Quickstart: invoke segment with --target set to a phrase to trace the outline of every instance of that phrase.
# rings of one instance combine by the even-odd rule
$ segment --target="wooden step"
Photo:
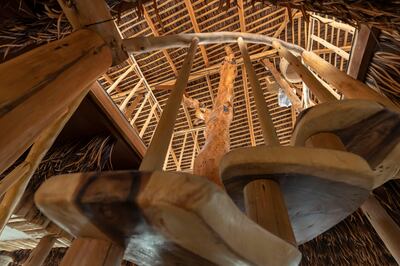
[[[42,212],[66,231],[77,237],[86,237],[98,239],[111,240],[126,248],[124,258],[140,265],[238,265],[298,265],[301,255],[297,248],[263,229],[244,215],[222,189],[204,178],[185,173],[160,172],[119,171],[121,172],[85,173],[57,176],[49,179],[36,191],[35,202]]]
[[[220,174],[228,193],[240,208],[244,210],[243,188],[252,181],[258,179],[272,179],[279,182],[284,198],[297,243],[301,244],[310,240],[334,226],[362,205],[367,198],[374,185],[375,179],[367,162],[360,157],[351,153],[324,149],[317,149],[298,147],[278,147],[256,146],[258,147],[241,148],[233,150],[226,154],[220,164]]]

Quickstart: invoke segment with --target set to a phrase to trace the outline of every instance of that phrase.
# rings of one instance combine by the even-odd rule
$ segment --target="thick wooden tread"
[[[45,181],[36,193],[35,202],[45,215],[67,231],[77,237],[88,237],[100,239],[109,239],[126,247],[125,258],[139,265],[279,265],[298,265],[301,255],[296,247],[284,241],[258,226],[239,210],[224,191],[204,178],[185,173],[165,172],[146,173],[135,171],[124,171],[121,172],[87,173],[58,176]]]
[[[243,209],[243,187],[254,179],[273,179],[278,181],[282,190],[297,243],[299,244],[309,241],[338,223],[361,206],[374,186],[375,179],[367,162],[358,156],[347,152],[330,150],[298,147],[276,147],[259,146],[255,147],[235,149],[226,154],[220,165],[220,174],[228,193],[239,207]]]
[[[400,169],[400,126],[400,113],[375,102],[366,100],[353,100],[353,99],[320,104],[306,110],[302,112],[297,120],[296,126],[292,135],[291,144],[297,146],[304,146],[307,140],[314,135],[325,132],[332,133],[338,136],[346,147],[347,151],[357,154],[362,157],[368,162],[377,178],[374,187],[378,187],[396,175]]]

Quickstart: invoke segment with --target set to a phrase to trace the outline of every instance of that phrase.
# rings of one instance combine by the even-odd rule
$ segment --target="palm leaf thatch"
[[[47,179],[56,175],[80,172],[111,170],[112,166],[110,162],[112,151],[115,143],[114,139],[107,136],[97,136],[87,139],[81,139],[77,141],[72,141],[59,146],[52,147],[47,154],[32,177],[27,188],[26,193],[34,193],[40,185]],[[67,250],[64,248],[56,248],[51,251],[44,264],[45,265],[58,265]],[[14,252],[4,252],[0,254],[6,254],[14,259],[14,263],[9,265],[21,265],[29,256],[31,250],[18,250]]]
[[[302,265],[398,265],[360,209],[358,210],[336,226],[314,239],[299,247],[303,255]],[[400,198],[400,180],[392,180],[374,191],[375,196],[398,225],[400,223],[400,203],[398,199]]]

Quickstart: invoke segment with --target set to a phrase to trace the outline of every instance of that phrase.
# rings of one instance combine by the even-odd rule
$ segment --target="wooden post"
[[[174,125],[182,99],[187,84],[193,61],[198,44],[198,39],[194,38],[192,41],[185,59],[179,73],[175,86],[168,99],[150,145],[143,159],[139,169],[142,171],[162,170],[163,165],[173,131]]]
[[[28,148],[43,130],[57,118],[69,104],[81,94],[100,75],[106,71],[111,64],[111,51],[97,33],[87,30],[80,30],[61,40],[53,42],[35,49],[5,63],[0,65],[0,148],[0,173],[13,164]],[[82,70],[86,71],[83,75]]]
[[[293,89],[288,83],[282,76],[275,67],[273,63],[266,59],[261,61],[264,65],[271,73],[276,81],[284,91],[292,103],[292,104],[297,110],[301,108],[302,104],[300,99],[297,96],[295,92],[293,92]]]
[[[400,264],[400,227],[397,225],[378,201],[373,195],[371,195],[367,200],[361,207],[362,210],[381,239],[391,254],[398,264]]]
[[[57,237],[53,235],[46,235],[40,240],[38,244],[32,251],[28,258],[23,264],[23,266],[40,266],[43,264],[54,245],[57,239]]]
[[[302,57],[305,63],[315,70],[324,80],[331,84],[347,98],[352,99],[363,99],[375,101],[380,103],[388,107],[398,108],[391,102],[391,100],[380,94],[365,84],[360,81],[355,79],[343,72],[338,69],[314,53],[305,51],[302,53]]]
[[[247,47],[242,38],[238,38],[239,47],[243,57],[244,63],[251,86],[254,97],[255,103],[263,134],[265,143],[266,145],[275,146],[279,145],[279,141],[276,133],[274,127],[271,116],[268,110],[268,106],[265,99],[262,89],[251,62]]]
[[[356,79],[362,81],[364,81],[368,70],[369,64],[376,50],[378,43],[377,41],[380,33],[380,30],[374,27],[370,28],[368,25],[360,24],[356,36],[351,53],[347,71],[347,74]]]
[[[265,229],[295,246],[297,246],[296,240],[294,235],[288,215],[288,213],[280,187],[279,183],[271,179],[260,179],[251,182],[245,186],[244,190],[245,206],[247,216]]]
[[[115,24],[106,1],[102,0],[81,0],[77,1],[63,0],[58,0],[59,3],[64,13],[74,30],[85,29],[89,29],[94,31],[100,35],[107,45],[107,46],[111,48],[113,61],[113,66],[121,63],[128,59],[128,55],[122,48],[122,39],[117,27]]]
[[[19,166],[15,169],[7,176],[4,178],[15,178],[16,180],[8,189],[0,203],[0,233],[4,228],[4,227],[11,216],[15,208],[19,202],[30,180],[46,153],[51,147],[64,126],[78,107],[88,90],[88,88],[82,90],[83,91],[81,95],[77,97],[73,103],[64,109],[62,114],[55,121],[42,132],[34,142],[25,160],[21,165],[26,166],[27,170],[23,172],[18,170]],[[17,171],[17,174],[13,173]]]
[[[272,45],[278,52],[280,56],[285,58],[293,68],[300,76],[306,85],[310,88],[313,93],[318,99],[321,102],[335,101],[336,99],[316,78],[302,63],[301,61],[288,50],[279,43],[281,42],[273,41]]]
[[[288,212],[283,199],[283,195],[277,182],[271,179],[262,179],[249,182],[244,189],[244,195],[246,211],[249,217],[265,229],[297,247],[296,240],[289,219]],[[252,90],[257,107],[258,117],[260,121],[266,145],[275,146],[280,146],[279,142],[262,90],[249,56],[246,45],[243,40],[239,37],[238,42],[244,60],[244,64],[251,84]]]
[[[109,266],[120,266],[123,258],[124,249],[121,247],[111,242],[104,240],[85,238],[78,238],[73,241],[71,246],[68,250],[61,262],[60,266],[74,266],[89,265],[96,266],[94,265]]]

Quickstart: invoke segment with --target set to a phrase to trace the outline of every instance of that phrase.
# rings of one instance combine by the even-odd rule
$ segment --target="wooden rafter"
[[[191,3],[191,0],[184,0],[185,5],[189,14],[190,19],[195,33],[201,33],[200,28],[199,28],[193,7]],[[206,50],[204,46],[205,45],[200,45],[200,50],[206,67],[210,66],[209,65],[209,62]]]

